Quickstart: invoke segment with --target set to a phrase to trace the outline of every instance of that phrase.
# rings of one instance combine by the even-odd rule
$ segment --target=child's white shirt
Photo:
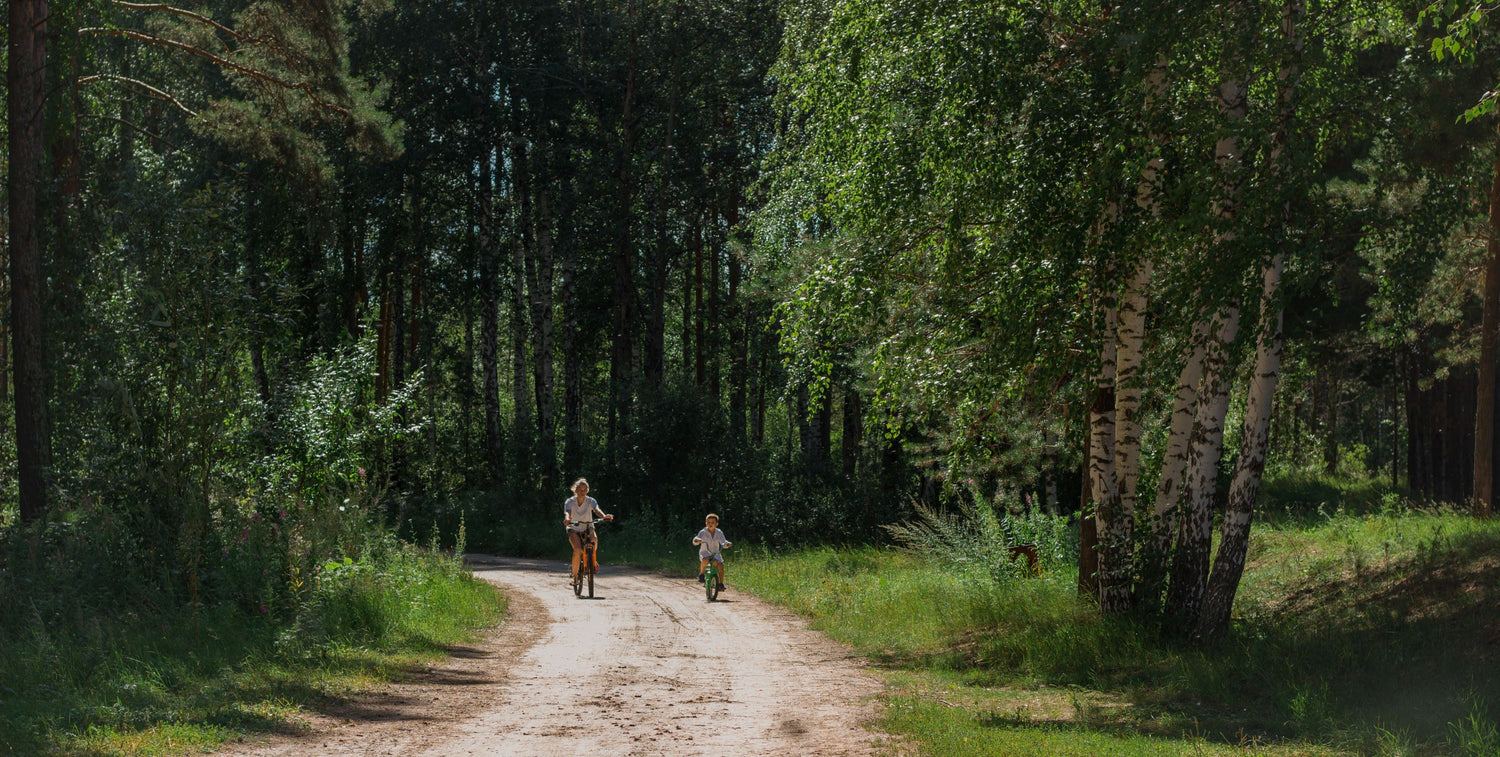
[[[697,534],[696,538],[700,543],[700,558],[708,557],[721,551],[723,545],[728,541],[721,529],[715,529],[711,534],[708,528],[704,528]]]

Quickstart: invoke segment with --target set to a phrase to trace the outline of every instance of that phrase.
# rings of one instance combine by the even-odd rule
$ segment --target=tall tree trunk
[[[1119,515],[1111,505],[1119,500],[1114,466],[1115,462],[1116,380],[1118,315],[1114,307],[1105,307],[1102,314],[1103,326],[1099,343],[1101,347],[1099,369],[1096,375],[1094,397],[1089,414],[1088,480],[1087,492],[1091,511],[1084,514],[1094,520],[1093,529],[1086,535],[1101,539],[1114,532],[1115,527],[1111,519]],[[1110,557],[1103,544],[1098,544],[1088,555],[1080,554],[1081,571],[1085,560],[1095,561],[1096,571],[1091,578],[1098,591],[1097,600],[1113,592],[1106,582],[1112,571],[1118,576],[1120,569],[1107,563]]]
[[[18,482],[19,516],[24,523],[38,520],[46,510],[46,477],[51,455],[45,377],[42,255],[39,230],[38,193],[43,150],[43,114],[46,80],[46,27],[48,8],[45,0],[10,0],[8,22],[7,112],[9,171],[8,196],[12,353]]]
[[[561,268],[560,293],[564,318],[562,338],[564,398],[563,420],[564,426],[563,471],[566,476],[573,476],[582,467],[582,364],[578,283],[578,246],[571,219],[576,205],[575,190],[571,175],[565,130],[555,154],[560,192],[559,218],[564,220],[558,226],[558,243]]]
[[[1079,512],[1079,554],[1077,590],[1080,597],[1085,597],[1097,602],[1099,595],[1098,569],[1099,565],[1097,543],[1097,523],[1091,512],[1092,480],[1090,465],[1086,463],[1081,470],[1081,478]]]
[[[724,247],[723,240],[717,233],[710,238],[708,262],[711,266],[708,300],[708,375],[709,391],[717,407],[722,397],[720,380],[721,376],[720,363],[721,340],[720,333],[723,309],[721,272],[723,265],[721,260]],[[824,459],[827,455],[827,445],[824,444]],[[825,402],[829,401],[825,395]]]
[[[1212,506],[1217,494],[1218,463],[1222,454],[1223,430],[1232,383],[1227,359],[1229,348],[1238,335],[1239,309],[1227,305],[1216,314],[1213,338],[1206,347],[1206,354],[1188,466],[1185,471],[1174,560],[1167,600],[1168,614],[1185,619],[1196,619],[1199,613],[1208,575],[1211,544]]]
[[[855,387],[846,387],[843,396],[843,414],[841,460],[843,474],[851,479],[857,472],[863,437],[863,415],[861,394]]]
[[[557,489],[558,479],[555,436],[553,287],[554,281],[554,242],[557,224],[553,214],[550,182],[539,179],[536,192],[535,217],[532,251],[527,260],[527,277],[530,301],[533,347],[533,368],[538,437],[538,456],[543,490]]]
[[[533,215],[528,147],[522,139],[512,138],[510,189],[517,233],[511,244],[509,279],[512,375],[511,385],[514,420],[512,439],[513,469],[523,482],[530,482],[535,425],[532,410],[532,383],[527,364],[527,354],[530,350],[528,303],[526,288],[526,258],[535,242],[532,232]],[[520,124],[519,105],[513,105],[513,123]]]
[[[478,240],[478,285],[480,296],[480,353],[485,413],[485,456],[490,480],[497,479],[502,469],[503,459],[502,425],[499,402],[498,356],[499,258],[496,242],[496,221],[493,202],[494,186],[493,173],[494,149],[487,147],[480,163],[480,176],[478,190],[479,235]]]
[[[1109,524],[1109,528],[1100,532],[1105,575],[1101,576],[1101,608],[1106,612],[1123,612],[1132,606],[1132,538],[1140,457],[1140,409],[1142,390],[1140,371],[1144,353],[1144,338],[1147,292],[1152,276],[1152,263],[1148,258],[1138,265],[1121,302],[1117,320],[1117,346],[1115,386],[1114,466],[1115,489],[1109,502],[1110,516],[1100,522]]]
[[[1170,420],[1167,444],[1163,458],[1151,520],[1151,533],[1141,562],[1142,574],[1137,590],[1137,605],[1156,610],[1166,585],[1175,537],[1179,529],[1185,477],[1191,452],[1199,389],[1205,362],[1210,323],[1205,319],[1199,319],[1192,329],[1188,351],[1178,378]]]
[[[1488,237],[1483,296],[1483,308],[1476,408],[1476,425],[1473,470],[1474,487],[1472,496],[1474,514],[1481,517],[1490,516],[1494,497],[1495,418],[1497,383],[1497,341],[1500,337],[1500,149],[1497,149],[1489,200],[1489,217],[1490,233]]]
[[[742,274],[742,265],[736,250],[730,249],[728,258],[728,290],[727,317],[729,321],[730,387],[729,416],[731,437],[738,443],[745,439],[746,417],[747,367],[745,317],[744,309],[740,300],[740,289]],[[725,214],[726,225],[732,232],[739,224],[738,202],[732,199]],[[857,392],[851,390],[849,394],[855,398],[856,407],[855,411],[859,413]],[[845,418],[847,431],[848,410],[846,406]]]
[[[694,312],[694,345],[695,385],[701,389],[706,385],[707,361],[706,314],[704,292],[704,255],[705,247],[702,230],[695,221],[693,232],[693,290],[695,303]]]
[[[634,370],[634,343],[632,339],[635,255],[632,221],[635,190],[634,168],[636,132],[635,128],[636,82],[638,63],[636,56],[636,40],[632,38],[620,122],[620,146],[618,155],[613,263],[613,311],[610,380],[610,401],[608,435],[612,455],[616,439],[629,421],[631,384]],[[637,9],[632,2],[630,12],[633,17]]]
[[[1241,448],[1228,496],[1217,557],[1214,561],[1194,636],[1200,641],[1218,637],[1228,625],[1233,602],[1245,565],[1253,510],[1266,460],[1274,393],[1279,379],[1283,333],[1279,290],[1285,254],[1279,251],[1264,270],[1261,302],[1262,324],[1258,341],[1254,374],[1247,399]]]
[[[766,339],[763,329],[757,328],[752,333],[750,344],[752,348],[753,367],[748,378],[750,399],[753,405],[750,418],[750,439],[756,445],[764,445],[765,417],[766,412],[765,391],[768,351],[764,343]]]

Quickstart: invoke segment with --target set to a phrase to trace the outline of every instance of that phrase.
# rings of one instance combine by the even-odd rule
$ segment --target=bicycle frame
[[[588,525],[589,529],[582,532],[569,532],[578,534],[582,543],[582,561],[579,566],[578,572],[573,575],[572,580],[575,596],[582,596],[586,584],[588,596],[591,600],[594,596],[594,578],[596,571],[596,561],[597,535],[593,528],[595,524],[605,522],[602,518],[588,521],[570,521],[570,525]]]

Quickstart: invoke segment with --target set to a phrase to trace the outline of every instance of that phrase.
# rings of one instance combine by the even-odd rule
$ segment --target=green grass
[[[1232,635],[1204,650],[1163,640],[1171,635],[1129,619],[1106,619],[1074,596],[1075,573],[1055,570],[1042,578],[1001,582],[970,578],[905,552],[871,548],[744,554],[734,567],[738,585],[807,616],[815,627],[855,647],[890,671],[892,686],[884,727],[916,740],[928,754],[1175,754],[1370,755],[1486,754],[1494,731],[1488,703],[1500,703],[1500,680],[1489,667],[1500,646],[1500,525],[1448,512],[1404,510],[1388,497],[1374,497],[1362,505],[1300,514],[1290,507],[1257,528]]]
[[[26,632],[0,641],[0,754],[113,755],[168,755],[200,752],[244,733],[298,732],[307,714],[336,699],[400,677],[416,664],[443,656],[449,645],[472,641],[479,629],[493,625],[504,611],[504,600],[493,588],[461,571],[453,559],[404,547],[378,561],[331,563],[311,582],[295,617],[276,619],[228,605],[165,616],[146,613],[96,619],[82,627],[55,628],[36,619]]]

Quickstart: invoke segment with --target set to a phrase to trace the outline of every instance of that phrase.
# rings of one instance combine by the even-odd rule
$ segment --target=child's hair
[[[575,491],[579,488],[580,485],[584,486],[588,486],[588,481],[584,478],[579,478],[574,482],[570,488],[570,490]]]
[[[705,521],[710,520],[710,519],[716,522],[720,520],[718,515],[714,513],[710,513],[705,516]]]

